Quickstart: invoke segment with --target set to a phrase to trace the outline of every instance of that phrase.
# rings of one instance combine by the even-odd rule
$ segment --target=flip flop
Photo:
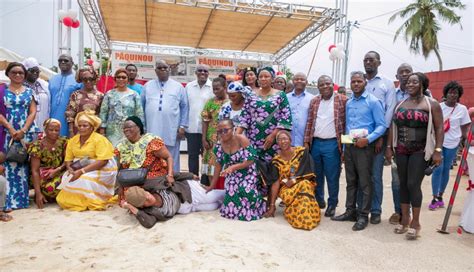
[[[12,216],[6,213],[2,213],[1,215],[0,213],[0,221],[5,222],[11,221],[13,218]]]
[[[402,226],[404,225],[399,224],[395,227],[394,232],[394,233],[398,234],[402,234],[407,232],[409,228],[408,229],[408,225]]]
[[[409,240],[415,240],[420,237],[420,229],[410,228],[408,228],[408,230],[406,234],[406,239]]]

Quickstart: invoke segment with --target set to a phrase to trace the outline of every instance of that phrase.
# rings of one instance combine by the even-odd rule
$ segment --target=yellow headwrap
[[[94,128],[94,130],[97,130],[101,124],[101,119],[97,116],[95,115],[95,111],[91,110],[86,110],[81,112],[80,112],[76,115],[75,120],[75,126],[78,127],[78,122],[81,121],[85,121],[91,124]]]

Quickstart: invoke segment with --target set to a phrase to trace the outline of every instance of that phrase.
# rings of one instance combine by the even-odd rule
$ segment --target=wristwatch
[[[434,151],[442,153],[440,152],[442,152],[442,148],[435,148],[435,150]]]

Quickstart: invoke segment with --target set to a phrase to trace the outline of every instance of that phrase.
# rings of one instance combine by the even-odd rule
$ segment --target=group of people
[[[226,218],[250,221],[275,215],[277,197],[281,198],[285,219],[295,228],[309,230],[316,228],[321,221],[321,209],[325,209],[324,215],[336,221],[354,221],[353,230],[357,231],[381,222],[384,162],[393,160],[392,187],[395,213],[388,219],[395,227],[394,232],[415,240],[419,235],[422,197],[421,184],[427,167],[433,167],[433,200],[428,207],[432,210],[443,207],[443,195],[449,179],[449,171],[460,142],[466,138],[470,120],[466,107],[458,102],[464,90],[455,80],[444,87],[444,102],[439,103],[428,94],[429,80],[423,73],[415,73],[409,64],[400,65],[396,76],[400,83],[396,90],[393,82],[377,73],[382,60],[377,52],[369,51],[363,61],[365,72],[352,72],[350,80],[351,97],[335,92],[332,78],[323,74],[317,81],[319,95],[315,96],[306,90],[307,80],[305,73],[296,73],[291,80],[291,91],[287,92],[288,82],[270,67],[245,69],[242,82],[227,82],[225,75],[209,80],[209,66],[196,65],[196,80],[183,85],[170,77],[170,67],[165,61],[157,60],[155,70],[158,79],[148,81],[144,86],[135,82],[137,67],[132,64],[114,71],[115,88],[103,95],[95,88],[97,73],[88,68],[72,73],[73,59],[67,55],[61,55],[57,61],[61,72],[47,83],[39,79],[39,66],[36,60],[28,59],[23,63],[10,63],[5,72],[12,82],[0,92],[1,158],[4,168],[5,198],[4,211],[29,207],[28,188],[34,188],[36,205],[41,209],[46,202],[57,202],[60,207],[74,211],[103,210],[109,205],[117,202],[135,216],[142,225],[148,228],[179,213],[220,209],[221,215]],[[117,184],[117,173],[126,169],[142,169],[147,171],[144,184],[128,186]],[[342,163],[345,170],[347,194],[344,213],[336,216]],[[180,144],[186,138],[188,145],[188,173],[180,172]],[[13,153],[23,149],[30,155],[28,161],[18,161]],[[0,217],[5,221],[12,219],[8,213],[2,212]],[[327,203],[325,195],[326,182],[328,193]]]

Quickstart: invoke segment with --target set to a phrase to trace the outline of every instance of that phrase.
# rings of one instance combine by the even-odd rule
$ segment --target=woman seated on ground
[[[192,212],[216,210],[221,204],[225,193],[221,190],[217,190],[211,193],[206,194],[206,190],[200,185],[198,177],[190,173],[173,173],[173,159],[163,142],[159,137],[144,133],[144,128],[140,118],[133,116],[124,121],[123,131],[126,138],[119,143],[115,151],[121,169],[133,168],[150,168],[143,188],[136,186],[125,188],[124,199],[121,203],[122,207],[130,210],[144,227],[151,228],[156,222],[166,220],[172,217],[177,213],[186,214]]]
[[[71,138],[68,143],[65,157],[66,167],[68,171],[62,178],[62,183],[66,184],[62,189],[56,198],[57,203],[64,209],[76,211],[93,210],[105,210],[107,204],[113,203],[114,189],[115,180],[117,173],[117,165],[114,158],[114,150],[112,145],[105,137],[100,134],[95,132],[102,122],[92,111],[85,111],[77,114],[75,120],[75,125],[79,133]],[[77,168],[73,166],[73,161],[88,161],[85,168],[83,163]]]
[[[267,211],[264,216],[267,217],[273,217],[275,212],[275,202],[278,195],[281,199],[285,205],[284,214],[286,219],[294,228],[311,230],[318,226],[320,219],[320,209],[315,198],[315,183],[314,164],[308,150],[303,147],[291,147],[291,133],[285,130],[281,130],[276,137],[277,144],[279,145],[280,151],[273,159],[271,164],[264,175],[264,179],[269,183],[274,182],[271,186],[269,206]]]
[[[32,174],[32,179],[35,192],[35,201],[38,208],[42,209],[45,202],[55,202],[56,197],[60,191],[58,187],[61,183],[61,176],[65,170],[64,157],[67,142],[66,138],[60,136],[61,122],[56,119],[51,118],[46,120],[43,125],[43,129],[45,136],[43,139],[34,141],[28,148],[28,152],[30,156],[30,162]]]
[[[249,141],[245,136],[235,134],[232,120],[224,119],[219,121],[217,128],[217,132],[220,142],[217,143],[214,149],[217,159],[214,175],[211,184],[208,188],[209,191],[215,188],[220,176],[225,176],[225,195],[223,204],[220,210],[222,216],[226,218],[246,221],[257,220],[261,218],[265,211],[265,203],[260,192],[260,186],[258,182],[256,166],[255,161],[257,157],[255,149],[251,146]]]

